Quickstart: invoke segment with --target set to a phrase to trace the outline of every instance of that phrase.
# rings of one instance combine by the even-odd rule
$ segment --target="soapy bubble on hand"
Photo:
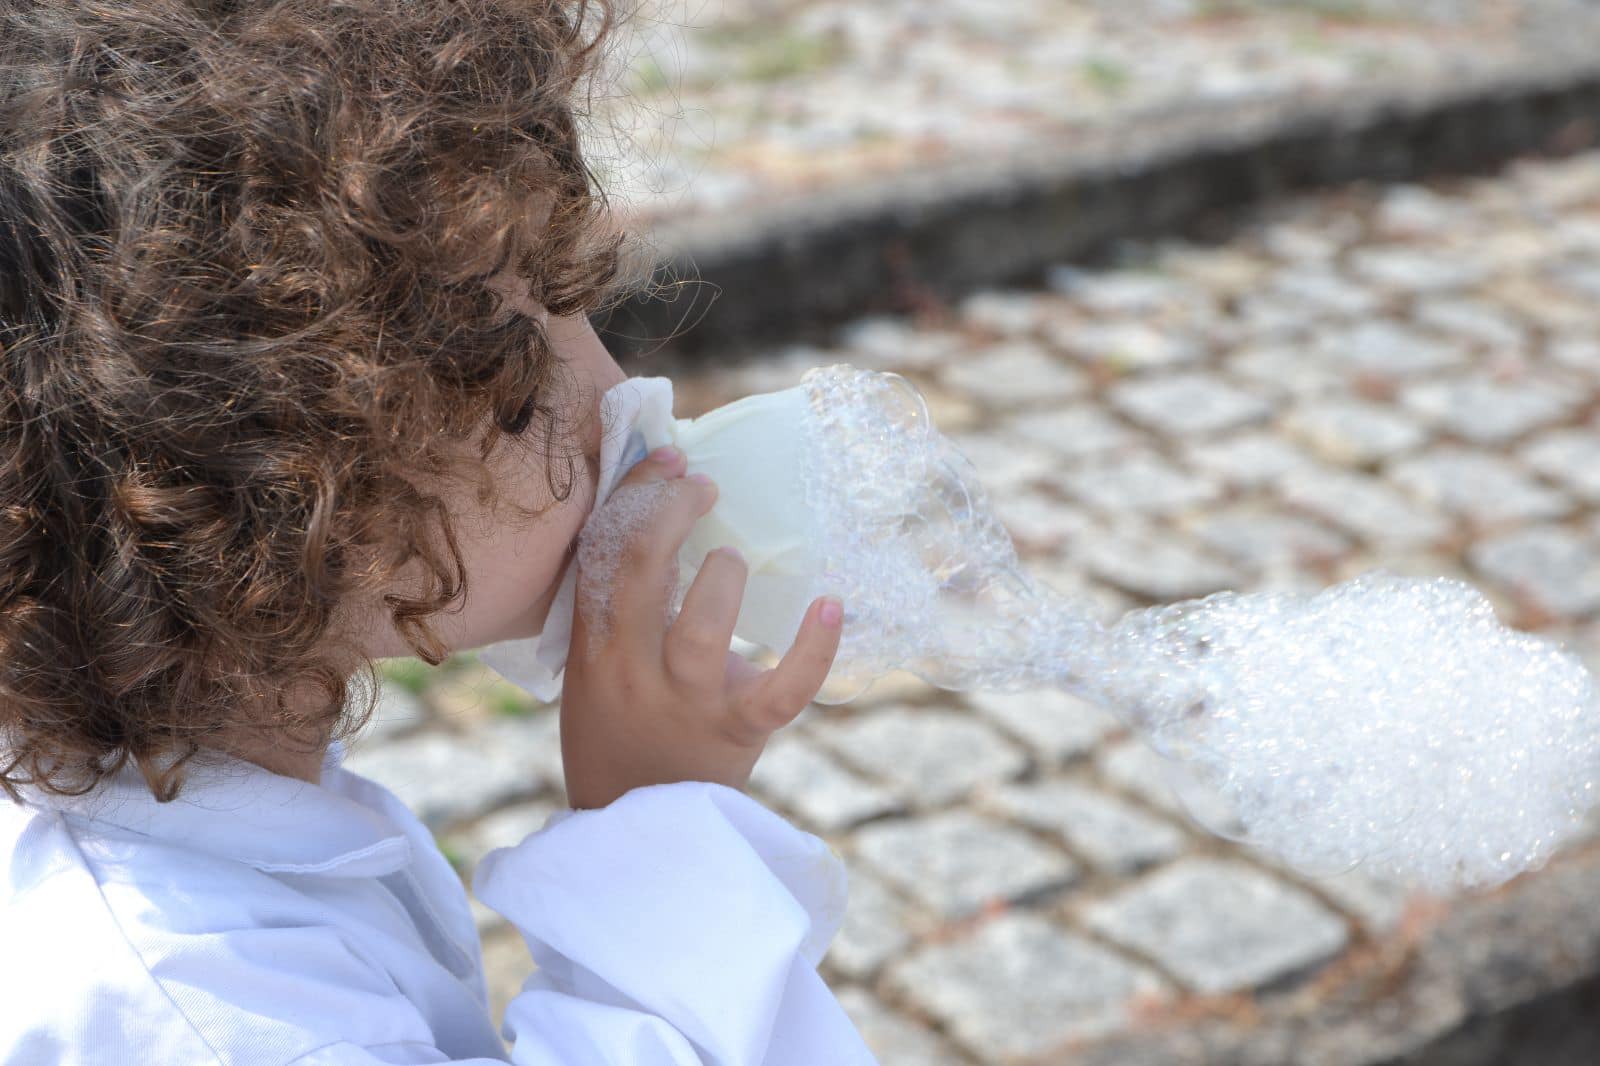
[[[653,480],[620,486],[593,512],[579,535],[577,604],[587,632],[588,648],[585,658],[590,662],[609,639],[614,618],[613,599],[617,569],[627,546],[645,533],[660,510],[676,494],[675,481]],[[670,626],[681,603],[678,567],[673,560],[668,566],[665,582],[665,624]]]

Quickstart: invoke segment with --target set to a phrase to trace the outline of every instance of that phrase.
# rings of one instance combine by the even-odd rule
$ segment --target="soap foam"
[[[838,596],[847,608],[839,652],[818,702],[844,703],[891,669],[904,669],[946,689],[1020,691],[1053,685],[1103,704],[1170,761],[1175,788],[1193,798],[1196,785],[1222,800],[1229,817],[1211,828],[1249,841],[1314,874],[1357,866],[1433,888],[1494,885],[1541,864],[1578,829],[1600,796],[1600,718],[1588,673],[1576,658],[1546,640],[1499,625],[1490,603],[1470,585],[1447,578],[1411,579],[1374,571],[1314,595],[1227,593],[1128,613],[1106,627],[1084,599],[1065,597],[1027,575],[967,460],[933,428],[920,394],[901,376],[836,365],[806,372],[804,498],[817,515],[819,569],[811,593]]]
[[[590,661],[609,640],[614,620],[613,602],[619,565],[630,544],[647,533],[659,511],[675,496],[677,483],[663,479],[621,485],[591,514],[578,539],[578,608],[585,626],[587,646],[586,661]],[[669,560],[664,585],[664,624],[670,626],[683,600],[675,555]]]
[[[1199,785],[1212,789],[1242,828],[1236,835],[1309,872],[1332,872],[1361,862],[1371,872],[1433,888],[1495,885],[1544,862],[1582,823],[1594,801],[1600,746],[1592,681],[1580,660],[1553,643],[1500,626],[1488,601],[1468,584],[1448,578],[1415,579],[1374,571],[1314,595],[1221,593],[1175,606],[1128,612],[1112,629],[1117,661],[1128,665],[1108,677],[1106,698],[1117,701],[1155,750],[1185,765]]]

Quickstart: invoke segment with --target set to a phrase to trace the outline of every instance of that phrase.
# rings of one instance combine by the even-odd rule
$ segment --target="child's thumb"
[[[683,452],[675,447],[668,445],[651,453],[628,470],[618,483],[617,487],[627,484],[636,484],[653,480],[664,480],[681,476],[686,468],[686,458]]]

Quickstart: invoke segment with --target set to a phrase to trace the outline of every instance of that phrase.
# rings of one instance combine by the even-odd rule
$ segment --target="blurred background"
[[[683,300],[636,306],[597,325],[630,374],[673,377],[679,418],[798,381],[805,368],[839,362],[903,373],[924,393],[937,426],[972,459],[1031,574],[1094,603],[1103,616],[1226,590],[1317,590],[1373,569],[1463,579],[1489,596],[1504,623],[1558,640],[1595,667],[1600,640],[1600,304],[1600,5],[1586,0],[651,0],[640,9],[591,110],[594,167],[619,211],[654,240]],[[895,674],[846,707],[812,707],[770,744],[750,792],[839,851],[851,873],[850,913],[821,970],[885,1065],[996,1063],[1589,1064],[1600,1060],[1600,857],[1588,833],[1546,868],[1493,892],[1430,898],[1362,872],[1310,879],[1198,828],[1165,788],[1158,759],[1100,709],[1061,693],[958,694]],[[464,877],[486,850],[518,841],[564,803],[557,714],[464,653],[438,667],[389,659],[377,721],[352,747],[350,766],[393,787],[431,826]],[[479,907],[497,1017],[532,965],[515,931]]]

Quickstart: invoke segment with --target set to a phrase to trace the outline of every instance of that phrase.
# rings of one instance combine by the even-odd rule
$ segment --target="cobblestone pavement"
[[[1059,588],[1092,597],[1110,618],[1126,609],[1224,590],[1319,589],[1381,565],[1395,572],[1459,577],[1486,592],[1505,622],[1559,639],[1600,669],[1600,433],[1600,153],[1558,162],[1518,163],[1499,176],[1424,187],[1358,188],[1268,208],[1219,246],[1167,243],[1129,249],[1115,269],[1057,268],[1046,291],[987,291],[917,321],[879,317],[854,323],[832,347],[776,350],[744,367],[677,379],[678,415],[695,415],[740,395],[793,385],[807,366],[839,362],[902,371],[924,391],[937,424],[972,457],[1032,572]],[[1404,928],[1426,902],[1358,872],[1312,881],[1194,828],[1163,788],[1156,759],[1100,710],[1064,694],[956,695],[895,675],[848,707],[813,707],[774,740],[754,773],[753,794],[838,849],[851,873],[851,911],[822,968],[887,1066],[1008,1061],[1135,1025],[1201,997],[1274,996]],[[392,786],[420,811],[464,870],[487,849],[519,840],[562,801],[557,717],[463,655],[438,672],[393,660],[381,722],[356,744],[350,765]],[[530,965],[518,937],[482,910],[498,1011]]]
[[[1382,83],[1447,83],[1473,73],[1525,66],[1532,55],[1587,47],[1600,27],[1600,10],[1586,0],[1004,0],[644,0],[642,11],[613,57],[613,79],[596,104],[594,156],[609,189],[646,219],[692,215],[778,199],[868,175],[908,169],[946,158],[1001,155],[1087,130],[1122,127],[1137,115],[1300,97],[1329,96]]]

